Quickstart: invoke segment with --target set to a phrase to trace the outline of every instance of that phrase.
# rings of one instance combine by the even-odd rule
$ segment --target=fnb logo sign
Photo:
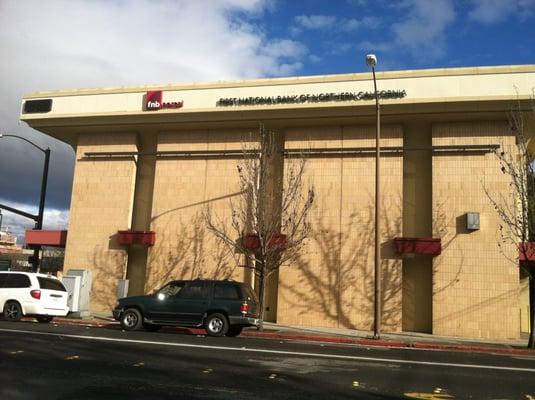
[[[183,107],[184,102],[182,100],[177,102],[162,102],[162,90],[158,91],[147,91],[145,101],[145,110],[158,110],[162,108],[179,108]]]

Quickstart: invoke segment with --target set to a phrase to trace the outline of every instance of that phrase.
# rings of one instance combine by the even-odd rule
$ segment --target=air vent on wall
[[[23,114],[36,113],[46,113],[51,111],[52,105],[52,99],[42,99],[40,100],[26,100],[23,107]]]

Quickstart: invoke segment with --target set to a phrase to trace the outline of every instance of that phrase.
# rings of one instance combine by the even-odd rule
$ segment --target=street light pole
[[[380,192],[380,106],[375,71],[375,67],[377,64],[377,57],[373,54],[367,54],[366,59],[367,65],[372,68],[373,79],[376,104],[376,152],[375,175],[375,250],[374,273],[374,330],[373,339],[380,339],[381,321],[381,300],[382,296],[381,285],[380,232],[380,203],[381,199]]]
[[[38,215],[38,219],[35,226],[36,229],[40,230],[42,229],[44,213],[47,186],[48,176],[49,163],[50,159],[50,150],[48,147],[45,151],[45,157],[43,171],[41,186],[40,198]]]
[[[17,138],[26,142],[30,144],[45,154],[44,163],[40,194],[39,209],[35,224],[35,230],[42,230],[47,186],[50,157],[51,150],[48,148],[44,149],[27,139],[23,137],[17,135],[7,134],[0,134],[0,138],[9,137]],[[39,268],[39,255],[41,248],[40,244],[34,247],[34,252],[31,260],[33,272],[38,272]]]

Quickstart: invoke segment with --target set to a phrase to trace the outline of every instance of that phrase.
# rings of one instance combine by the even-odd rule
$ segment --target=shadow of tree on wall
[[[432,273],[433,277],[432,294],[434,296],[454,286],[460,282],[460,278],[462,274],[464,266],[464,251],[456,241],[458,235],[466,232],[460,227],[457,217],[455,230],[454,232],[448,224],[448,222],[445,202],[436,202],[433,212],[433,237],[441,238],[441,253],[444,253],[447,249],[454,250],[459,256],[459,260],[457,268],[452,278],[445,282],[438,283],[435,278],[439,272],[444,258],[440,257],[435,258],[432,263]]]
[[[126,271],[127,255],[126,251],[119,247],[116,243],[115,235],[110,238],[110,244],[107,246],[100,245],[96,246],[92,256],[92,280],[91,299],[92,309],[109,312],[113,309],[117,296],[116,297],[118,280],[124,278]]]
[[[474,264],[467,263],[467,259],[470,260],[470,247],[466,245],[462,236],[476,234],[477,231],[471,231],[467,229],[465,212],[458,215],[451,215],[446,212],[448,207],[446,202],[435,204],[435,211],[433,217],[433,237],[442,237],[442,254],[433,260],[433,290],[434,306],[440,306],[442,302],[452,305],[452,298],[458,298],[458,290],[465,291],[462,295],[469,302],[461,303],[455,302],[453,308],[449,308],[447,312],[440,310],[433,310],[433,329],[450,327],[453,332],[468,320],[480,323],[485,321],[490,316],[489,320],[495,319],[496,306],[501,303],[501,309],[507,303],[512,304],[518,293],[518,289],[505,288],[499,291],[492,290],[498,294],[488,295],[490,291],[486,291],[487,297],[481,294],[481,284],[476,288],[468,287],[466,283],[474,280],[467,274],[473,274]],[[448,250],[456,255],[453,263],[451,255],[447,255]],[[441,275],[442,268],[446,268],[448,276]],[[450,272],[451,266],[455,264],[455,270]],[[482,258],[479,262],[484,264],[486,259]],[[472,291],[472,295],[466,295],[466,291]],[[501,323],[506,324],[505,318]],[[436,278],[440,275],[440,280]],[[507,314],[502,315],[506,318]]]
[[[213,239],[211,234],[206,229],[201,211],[178,219],[169,219],[159,228],[160,232],[156,244],[149,249],[149,256],[147,262],[146,279],[144,293],[149,293],[161,287],[170,280],[177,279],[194,279],[198,278],[213,279],[238,279],[239,271],[243,274],[241,278],[249,276],[239,267],[240,260],[239,255],[233,254],[227,246]],[[93,280],[91,300],[93,310],[108,312],[112,309],[116,301],[118,280],[123,279],[126,275],[128,248],[117,243],[116,235],[111,235],[107,246],[99,245],[93,251],[90,262],[92,266]]]
[[[167,221],[165,227],[161,227],[161,236],[157,245],[150,249],[150,260],[147,267],[145,292],[150,292],[162,286],[167,282],[173,279],[194,279],[198,278],[213,279],[229,279],[234,276],[238,265],[236,256],[232,253],[228,247],[218,241],[212,239],[205,226],[202,212],[198,212],[187,219],[182,219],[178,223],[172,219],[174,230],[170,229],[171,220]]]
[[[316,220],[309,240],[311,247],[317,249],[321,268],[316,268],[306,256],[300,256],[294,266],[299,276],[297,282],[280,281],[285,302],[298,310],[299,315],[303,315],[312,310],[322,315],[329,323],[341,328],[370,330],[373,326],[374,294],[374,209],[371,205],[362,210],[352,212],[342,223],[339,230],[328,227],[325,218],[321,217]],[[401,323],[401,262],[394,254],[393,243],[386,241],[381,246],[382,260],[381,264],[382,310],[382,326],[389,331],[399,330]],[[394,220],[382,217],[383,237],[392,238],[399,235],[401,223],[400,216]]]

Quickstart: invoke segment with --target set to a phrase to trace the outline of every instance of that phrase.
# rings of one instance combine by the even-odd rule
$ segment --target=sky
[[[23,136],[39,146],[51,148],[51,162],[44,223],[44,229],[67,229],[74,165],[74,152],[71,147],[36,131],[19,121],[22,96],[36,91],[222,80],[362,72],[367,70],[364,59],[366,53],[375,53],[379,59],[377,70],[395,70],[492,65],[535,64],[535,0],[211,0],[0,0],[0,133]],[[0,137],[0,203],[33,213],[37,212],[44,155],[20,139]],[[3,211],[3,223],[21,238],[25,229],[33,227],[33,221]]]

